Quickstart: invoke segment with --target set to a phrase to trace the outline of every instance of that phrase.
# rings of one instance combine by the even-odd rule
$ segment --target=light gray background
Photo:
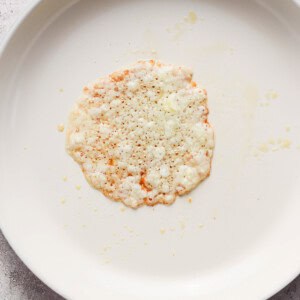
[[[11,248],[0,231],[0,300],[64,300],[44,284],[34,275],[27,268],[17,256]],[[0,0],[0,43],[14,21],[22,10],[31,0]],[[293,282],[269,300],[300,300],[300,274]],[[243,300],[241,299],[232,299],[235,300]]]

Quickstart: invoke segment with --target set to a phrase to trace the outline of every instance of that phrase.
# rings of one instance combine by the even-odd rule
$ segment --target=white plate
[[[300,272],[300,202],[299,99],[300,59],[299,54],[300,10],[294,1],[181,0],[155,1],[132,0],[74,1],[43,0],[34,5],[17,25],[7,40],[0,61],[0,77],[1,185],[0,216],[1,228],[14,249],[32,271],[57,292],[69,299],[260,299],[270,296],[294,278]],[[121,211],[119,204],[106,199],[86,183],[78,167],[64,151],[64,134],[58,133],[56,128],[59,123],[64,122],[71,107],[85,83],[136,60],[150,57],[157,58],[165,62],[189,66],[195,70],[195,79],[203,84],[208,90],[211,123],[216,131],[216,148],[211,177],[191,193],[193,203],[181,197],[170,207],[161,206]],[[187,16],[191,10],[199,17],[194,25]]]

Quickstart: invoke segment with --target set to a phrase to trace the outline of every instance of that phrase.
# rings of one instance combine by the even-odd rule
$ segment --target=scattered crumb
[[[59,132],[63,132],[64,130],[64,124],[62,123],[58,125],[57,124],[57,129]]]
[[[190,203],[192,203],[192,198],[190,197],[186,200]]]
[[[86,225],[84,224],[82,224],[82,228],[86,228]]]
[[[108,259],[107,259],[103,262],[106,264],[108,264],[112,261]]]
[[[183,231],[184,230],[186,226],[184,222],[182,221],[180,221],[180,227]]]
[[[188,15],[188,17],[187,15],[184,19],[187,23],[194,24],[195,24],[197,20],[197,16],[195,12],[194,11],[190,11]]]
[[[97,212],[98,212],[98,209],[96,208],[92,211]]]
[[[135,231],[133,229],[125,225],[124,228],[125,229],[130,233],[133,233]]]
[[[269,151],[275,152],[281,149],[289,149],[292,143],[291,140],[290,140],[286,138],[285,139],[281,138],[275,139],[271,138],[265,143],[261,143],[257,148],[257,150],[260,152],[255,151],[253,155],[256,156],[258,156],[263,153],[267,153]],[[289,129],[291,127],[287,127],[289,131]]]
[[[118,209],[122,212],[124,212],[126,209],[126,207],[124,206],[122,206]]]
[[[269,142],[268,140],[269,144],[274,145],[276,144],[274,143],[276,143],[274,139],[269,139]]]
[[[78,190],[81,190],[81,185],[77,185],[74,187]]]
[[[281,147],[285,149],[288,148],[290,148],[291,142],[290,140],[286,139],[287,140],[283,140],[281,144]]]
[[[259,149],[260,151],[265,153],[269,151],[269,149],[268,145],[263,143],[264,144],[262,144],[258,147],[258,151]]]
[[[66,202],[66,200],[63,196],[60,200],[61,205],[62,204],[65,204]]]
[[[103,252],[107,252],[107,251],[111,250],[111,247],[109,246],[107,246],[103,248]]]
[[[291,129],[290,126],[286,126],[285,130],[286,132],[290,132]]]
[[[161,228],[160,231],[161,234],[163,234],[167,231],[163,228]]]
[[[22,148],[25,150],[28,150],[28,148],[26,147]]]
[[[61,92],[64,92],[64,90],[65,89],[61,88],[60,87],[59,92],[63,93]]]
[[[200,229],[204,227],[204,225],[200,223],[199,225],[198,223],[198,228]]]
[[[218,217],[214,215],[212,218],[214,220],[218,219],[216,218]]]
[[[259,154],[256,150],[253,154],[254,157],[258,157],[259,155]]]
[[[173,256],[175,256],[175,252],[174,251],[170,254]]]
[[[63,176],[62,180],[65,182],[69,179],[68,178],[67,176]]]
[[[144,242],[144,246],[147,246],[148,244],[148,242]]]
[[[272,99],[277,99],[278,97],[278,93],[277,93],[273,91],[270,91],[265,94],[265,98],[269,100],[271,99],[274,100]]]
[[[175,231],[175,228],[174,227],[170,227],[170,231],[173,231],[171,232]]]
[[[169,33],[173,36],[173,40],[176,41],[186,32],[190,29],[190,26],[188,25],[192,25],[195,24],[198,18],[195,12],[194,11],[190,11],[187,16],[184,17],[183,20],[180,21],[173,26],[169,28],[166,29],[168,33]]]

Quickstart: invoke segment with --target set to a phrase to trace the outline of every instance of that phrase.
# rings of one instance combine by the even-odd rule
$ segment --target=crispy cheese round
[[[71,112],[67,128],[66,147],[68,152],[75,161],[79,163],[86,178],[91,185],[113,200],[123,202],[126,206],[137,207],[144,204],[149,205],[154,205],[158,203],[169,204],[173,203],[177,196],[187,193],[194,188],[209,175],[214,144],[213,131],[207,119],[208,113],[206,91],[197,87],[192,80],[192,72],[187,68],[164,64],[157,61],[140,61],[128,68],[122,69],[96,81],[83,89],[83,94]]]

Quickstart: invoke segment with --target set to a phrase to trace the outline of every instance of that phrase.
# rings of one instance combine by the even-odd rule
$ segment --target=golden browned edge
[[[83,174],[84,174],[85,178],[91,187],[101,192],[108,198],[116,202],[121,202],[125,205],[131,208],[136,208],[140,207],[144,205],[150,206],[154,206],[158,204],[170,205],[174,203],[178,196],[186,195],[196,188],[200,183],[210,176],[213,155],[210,160],[210,166],[209,170],[206,175],[206,176],[201,179],[189,190],[185,190],[181,192],[177,192],[176,191],[174,200],[172,202],[168,202],[164,199],[162,199],[154,203],[150,202],[151,201],[144,200],[144,202],[135,207],[130,206],[125,204],[122,200],[121,198],[113,198],[108,191],[104,189],[96,188],[91,182],[85,171],[83,170],[82,163],[78,162],[74,157],[71,152],[70,153],[67,149],[68,154],[73,158],[73,160],[79,164]],[[121,74],[117,71],[109,75],[112,81],[120,80],[124,80],[121,77],[120,79],[119,74]],[[67,146],[70,135],[69,125],[68,127],[67,125],[66,136],[66,146]],[[206,116],[207,115],[209,114],[209,110],[207,106],[207,93],[206,95],[206,99],[204,100],[204,104],[207,110]],[[68,119],[68,124],[70,124],[70,122],[74,117],[74,113],[72,112],[71,112]],[[196,82],[195,82],[191,80],[190,83],[193,88],[197,86]],[[206,119],[206,124],[210,127],[212,127],[210,123]],[[120,73],[122,74],[125,72],[124,71]],[[154,62],[152,59],[150,62]]]

